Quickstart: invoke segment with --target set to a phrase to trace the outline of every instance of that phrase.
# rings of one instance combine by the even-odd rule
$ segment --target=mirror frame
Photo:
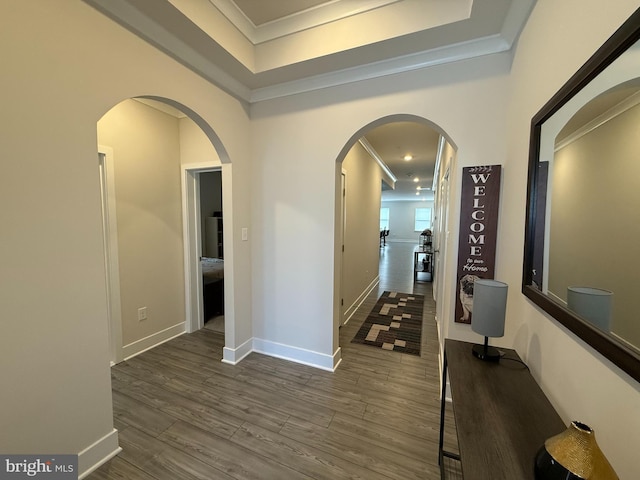
[[[593,79],[630,47],[640,39],[640,7],[629,18],[563,86],[542,108],[532,119],[531,123],[528,176],[522,290],[523,294],[544,311],[640,383],[640,354],[612,336],[605,333],[593,326],[546,294],[532,286],[536,208],[537,178],[542,124],[554,114]]]

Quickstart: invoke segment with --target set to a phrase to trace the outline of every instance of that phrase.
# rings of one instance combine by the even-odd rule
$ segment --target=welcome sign
[[[455,316],[455,322],[470,324],[472,320],[473,304],[473,285],[476,279],[494,279],[501,169],[500,165],[487,166],[471,167],[463,167],[457,277],[457,288]]]

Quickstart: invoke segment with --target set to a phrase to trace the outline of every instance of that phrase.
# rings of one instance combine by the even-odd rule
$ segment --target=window
[[[389,229],[389,209],[388,207],[384,207],[380,209],[380,231],[384,230]]]
[[[421,232],[426,229],[431,229],[431,208],[415,208],[415,232]]]

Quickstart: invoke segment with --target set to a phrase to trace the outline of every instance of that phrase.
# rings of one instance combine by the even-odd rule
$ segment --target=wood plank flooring
[[[439,429],[439,395],[438,342],[431,282],[413,282],[412,257],[413,244],[389,243],[381,249],[380,283],[339,333],[343,360],[337,371],[333,373],[254,353],[236,366],[221,363],[224,334],[205,329],[179,337],[112,368],[114,419],[123,452],[87,477],[91,480],[122,479],[160,480],[259,479],[352,479],[375,480],[440,479],[437,452]],[[408,355],[350,342],[383,290],[425,294],[421,356]],[[446,427],[446,448],[455,452],[455,427],[449,411]],[[453,461],[447,464],[449,478],[462,478]]]

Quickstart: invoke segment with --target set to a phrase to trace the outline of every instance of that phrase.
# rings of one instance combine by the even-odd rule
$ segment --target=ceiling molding
[[[334,1],[304,10],[273,21],[256,26],[237,6],[232,0],[209,0],[229,21],[235,25],[238,29],[249,41],[255,45],[296,33],[322,25],[363,13],[398,2],[403,0],[348,0]]]
[[[371,145],[370,144],[365,137],[361,137],[358,141],[371,157],[381,168],[389,178],[393,181],[394,185],[391,185],[391,188],[395,188],[395,183],[397,182],[397,178]]]
[[[185,15],[168,0],[82,0],[234,97],[248,103],[254,103],[430,67],[486,55],[509,51],[527,19],[535,0],[513,0],[499,28],[484,28],[472,22],[491,17],[491,0],[474,0],[474,9],[478,17],[440,27],[438,33],[426,31],[427,36],[416,34],[409,44],[409,49],[423,44],[424,51],[402,54],[403,44],[396,42],[393,48],[380,48],[379,43],[341,52],[333,62],[330,55],[257,73],[246,67]],[[342,0],[329,5],[344,3],[372,7],[378,0]],[[392,51],[394,56],[386,59],[380,57]],[[471,30],[475,30],[478,37],[469,39]],[[205,2],[221,2],[230,0],[201,0]],[[388,5],[398,0],[380,0]],[[343,69],[336,65],[348,66]],[[462,37],[464,41],[454,41]],[[367,63],[358,65],[358,61]]]
[[[510,50],[511,46],[500,34],[489,37],[448,46],[356,67],[345,69],[266,87],[253,89],[249,101],[253,103],[343,85],[416,70],[472,58],[503,52]]]
[[[599,115],[589,122],[559,142],[555,146],[554,152],[557,152],[561,149],[576,141],[627,111],[630,109],[635,107],[640,104],[640,91],[639,91],[631,95],[621,102]]]

